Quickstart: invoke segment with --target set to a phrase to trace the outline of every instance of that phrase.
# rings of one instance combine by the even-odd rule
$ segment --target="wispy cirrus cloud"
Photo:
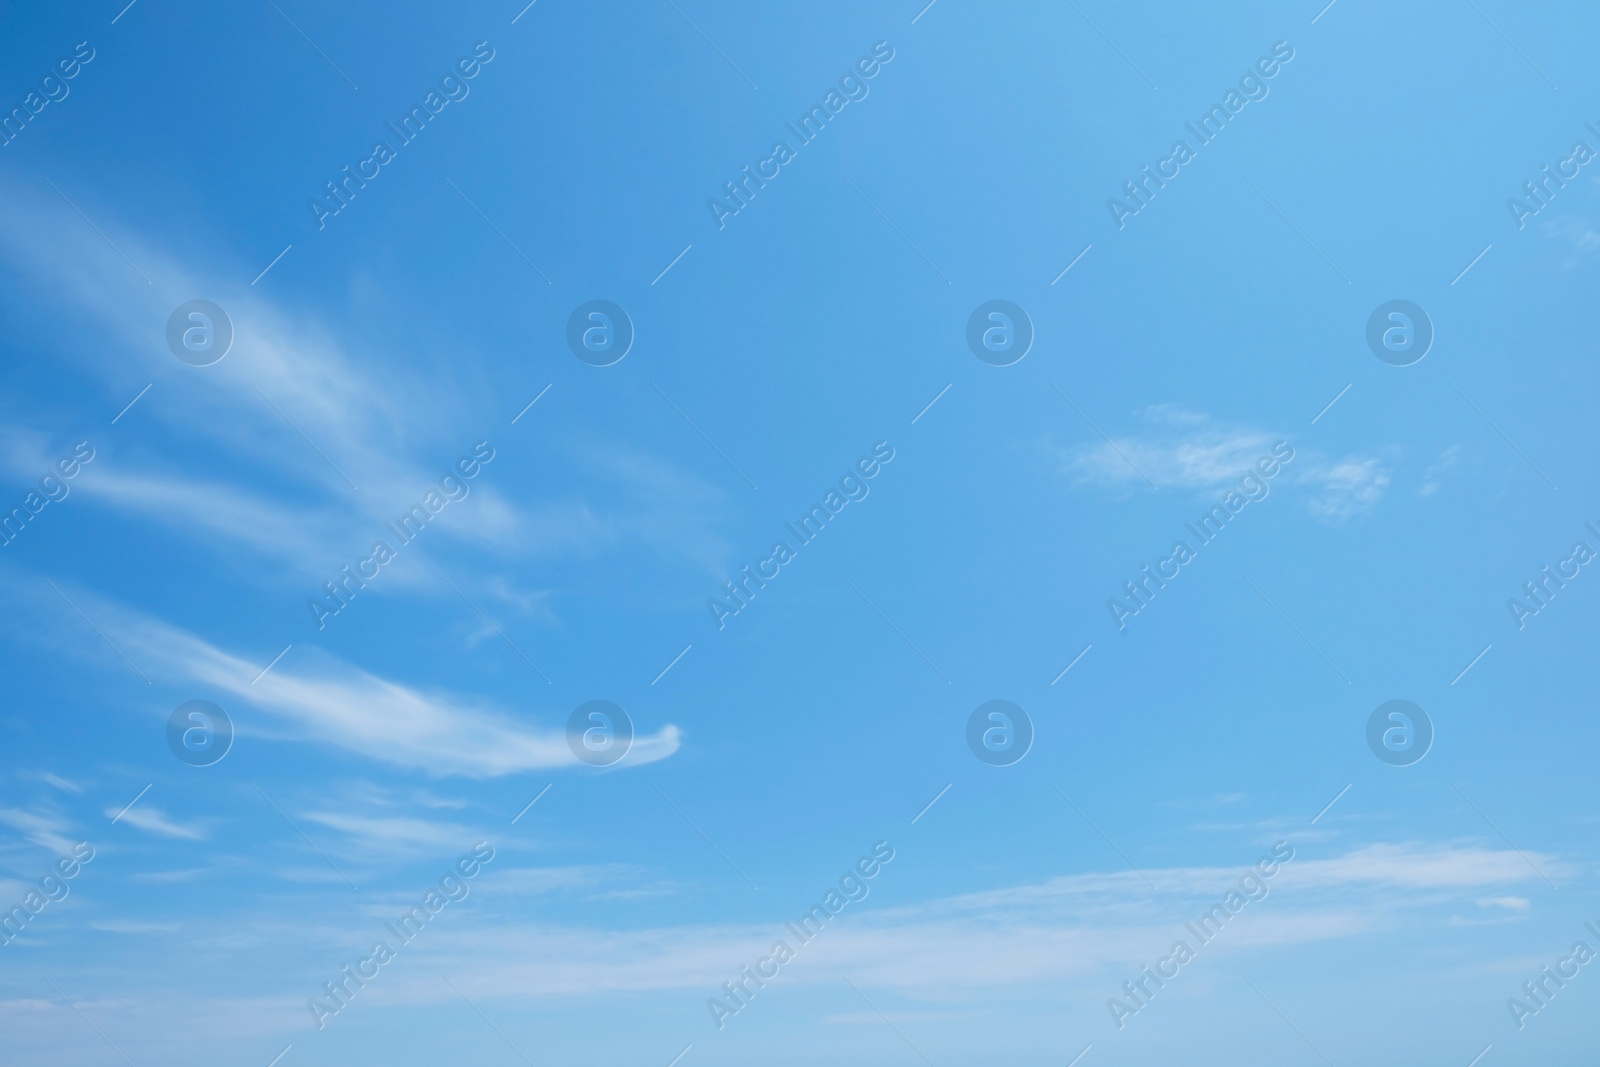
[[[25,310],[56,315],[83,342],[70,347],[79,371],[102,388],[107,412],[123,405],[146,381],[154,384],[132,417],[160,426],[167,447],[153,452],[139,436],[99,442],[106,452],[71,485],[74,492],[131,518],[156,523],[212,552],[247,550],[275,564],[259,572],[264,581],[288,571],[319,580],[383,535],[382,524],[408,509],[479,439],[506,448],[510,425],[483,426],[481,413],[497,406],[486,385],[434,374],[436,354],[402,360],[366,331],[349,330],[327,312],[289,306],[248,285],[249,270],[233,263],[198,271],[159,239],[127,228],[111,210],[87,204],[108,239],[138,265],[146,284],[53,190],[0,178],[0,197],[21,207],[0,218],[0,261],[13,267],[18,291],[33,295]],[[470,502],[449,509],[434,526],[449,539],[488,550],[504,559],[590,555],[628,544],[650,546],[714,570],[727,551],[714,525],[724,497],[712,484],[617,441],[600,448],[571,448],[571,459],[590,475],[576,489],[515,498],[496,483],[492,464],[468,486]],[[233,348],[221,362],[205,368],[183,366],[165,349],[165,317],[172,308],[202,292],[225,308],[235,326]],[[28,413],[15,412],[0,436],[0,467],[31,481],[54,460],[55,433],[28,426]],[[454,596],[434,572],[400,567],[384,588],[423,585],[439,595]]]
[[[1062,468],[1075,484],[1128,491],[1154,486],[1208,496],[1228,491],[1264,457],[1270,457],[1274,445],[1285,440],[1296,448],[1295,457],[1275,479],[1275,486],[1293,486],[1304,492],[1307,511],[1326,522],[1343,522],[1369,512],[1381,500],[1391,483],[1386,459],[1380,456],[1331,457],[1299,446],[1292,436],[1269,429],[1230,425],[1174,405],[1154,405],[1140,412],[1140,432],[1053,450]]]
[[[52,810],[46,811],[28,810],[16,808],[0,808],[0,824],[11,828],[32,844],[59,854],[69,853],[74,843],[81,839],[70,836],[73,825],[70,820]]]
[[[153,679],[201,686],[243,702],[270,715],[288,738],[331,744],[359,756],[434,775],[493,777],[534,770],[581,765],[567,744],[563,725],[533,726],[486,701],[435,689],[425,689],[381,677],[312,648],[256,680],[260,665],[226,651],[186,631],[129,608],[79,592],[73,598],[80,606],[89,605],[111,642]],[[631,751],[616,767],[637,766],[669,757],[679,748],[679,728],[669,723],[652,734],[637,733]],[[564,721],[565,713],[553,713],[550,720]]]
[[[873,1005],[906,1020],[954,1004],[970,1007],[1046,994],[1055,1005],[1081,1005],[1076,1018],[1107,1026],[1104,998],[1180,938],[1193,938],[1183,925],[1235,885],[1250,856],[1235,864],[1144,869],[1159,890],[1130,870],[1090,872],[888,907],[880,895],[898,873],[890,864],[870,884],[871,892],[809,944],[798,943],[783,922],[797,919],[821,892],[785,894],[763,921],[619,925],[610,910],[587,908],[575,922],[550,919],[552,908],[635,888],[642,872],[621,866],[489,869],[471,884],[472,898],[489,893],[494,906],[462,907],[447,938],[422,938],[404,951],[412,963],[362,991],[363,1010],[460,1011],[460,995],[475,1003],[573,1003],[574,996],[645,993],[681,994],[685,1014],[713,1026],[703,1006],[741,966],[768,955],[779,938],[799,953],[759,997],[776,999],[778,989],[841,989],[846,981],[896,999]],[[1454,925],[1453,911],[1487,901],[1500,911],[1522,911],[1513,887],[1539,883],[1524,859],[1512,850],[1425,843],[1378,843],[1319,858],[1300,854],[1270,881],[1270,894],[1239,915],[1201,953],[1188,987],[1209,996],[1252,998],[1240,975],[1303,960],[1309,944],[1400,938],[1420,924]],[[366,948],[351,930],[347,904],[312,907],[296,896],[283,916],[242,925],[238,916],[207,916],[184,924],[186,935],[205,943],[245,950],[282,942]],[[207,989],[190,994],[208,1018],[231,1018],[249,1004],[257,1025],[287,1041],[306,1026],[303,996],[279,996],[272,1002],[217,998]],[[81,1006],[125,1033],[138,1031],[141,1017],[165,1018],[138,997]],[[0,1001],[0,1016],[31,1040],[56,1021],[25,1000]],[[362,904],[362,911],[375,924],[415,900],[410,889],[395,889]],[[120,930],[136,950],[139,938],[169,944],[172,932],[129,925]],[[1537,856],[1540,865],[1562,871],[1558,857]],[[454,990],[437,979],[451,974]]]
[[[423,855],[460,848],[474,840],[475,830],[462,824],[393,814],[366,814],[313,808],[302,813],[307,820],[327,827],[346,837],[366,855],[401,856]]]
[[[872,893],[818,943],[826,949],[801,948],[803,963],[784,970],[784,983],[838,983],[842,977],[939,999],[983,986],[997,989],[1085,981],[1091,998],[1105,969],[1136,967],[1186,933],[1182,925],[1233,889],[1250,857],[1238,866],[1182,867],[1084,873],[885,908]],[[1292,950],[1307,943],[1352,938],[1403,927],[1433,909],[1446,924],[1450,909],[1474,905],[1487,891],[1503,897],[1512,887],[1543,884],[1522,856],[1509,849],[1415,843],[1379,843],[1324,858],[1298,856],[1269,881],[1269,896],[1227,927],[1226,938],[1207,955]],[[561,997],[573,988],[620,990],[703,988],[712,993],[739,964],[769,953],[774,937],[786,937],[782,921],[796,919],[813,901],[800,895],[768,923],[720,923],[619,930],[537,921],[474,922],[435,958],[437,965],[462,973],[467,995]],[[595,891],[596,869],[508,872],[505,888],[486,881],[484,892],[538,888],[586,896]],[[393,992],[398,1001],[423,1002],[444,998],[419,982]],[[1539,854],[1533,857],[1545,870],[1569,873],[1558,858]],[[897,874],[891,864],[869,886],[876,892]]]
[[[198,824],[186,825],[174,822],[164,811],[147,802],[142,804],[137,804],[124,810],[116,806],[105,808],[106,816],[115,816],[121,811],[119,821],[153,834],[171,838],[197,841],[206,839],[206,830]]]

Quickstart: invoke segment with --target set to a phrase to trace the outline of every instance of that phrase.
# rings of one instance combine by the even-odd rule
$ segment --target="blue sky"
[[[0,1063],[332,1063],[861,1064],[1406,1064],[1589,1063],[1600,980],[1572,948],[1598,951],[1592,647],[1600,588],[1576,542],[1600,553],[1600,481],[1590,463],[1600,185],[1575,144],[1600,152],[1595,13],[1475,0],[1413,6],[1236,3],[1182,14],[1155,4],[830,3],[781,12],[713,2],[208,7],[145,0],[0,12],[0,109],[14,117],[0,152],[0,504],[17,530],[0,551],[0,656],[11,709],[0,728],[0,901],[19,929],[0,948]],[[997,367],[967,347],[968,316],[993,299],[1023,308],[1035,336],[1024,359]],[[236,734],[220,762],[194,767],[168,747],[168,717],[196,699],[224,709]],[[1395,367],[1367,346],[1368,318],[1393,299],[1421,306],[1435,334],[1424,359]],[[1435,736],[1421,761],[1393,766],[1367,746],[1368,718],[1392,699],[1423,708]],[[1034,736],[1023,758],[997,767],[968,748],[968,717],[992,699],[1023,708]],[[598,367],[568,347],[568,317],[597,299],[624,309],[634,335],[624,359]],[[568,717],[594,699],[624,708],[635,737],[620,761],[592,766],[569,744]],[[207,366],[168,347],[168,319],[196,299],[227,314],[232,346]],[[384,139],[391,155],[336,213],[310,205]],[[778,569],[734,616],[709,607],[746,565]],[[1142,205],[1124,191],[1183,140],[1193,155]],[[344,567],[377,567],[335,616],[309,607]],[[324,990],[383,942],[394,952],[341,1002]],[[748,166],[769,176],[735,215],[710,206]],[[1162,986],[1126,992],[1182,940],[1194,953]],[[788,529],[835,491],[836,513],[808,544]],[[1123,592],[1147,565],[1169,577],[1142,606]],[[788,930],[817,903],[833,916],[813,942]],[[1187,927],[1223,901],[1227,925],[1203,944]],[[739,1001],[724,989],[747,967],[778,969]],[[789,128],[820,104],[832,117],[808,144]],[[1188,129],[1217,104],[1229,121],[1207,144]],[[1215,506],[1230,518],[1207,544],[1187,529]],[[429,521],[408,544],[388,530],[416,506]],[[418,106],[430,117],[408,144],[389,127]],[[416,906],[428,922],[409,942],[388,929]]]

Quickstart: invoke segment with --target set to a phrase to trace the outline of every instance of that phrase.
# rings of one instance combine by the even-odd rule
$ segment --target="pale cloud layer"
[[[564,728],[566,713],[552,708],[545,713],[547,726],[534,726],[487,701],[435,689],[423,689],[373,674],[313,648],[299,649],[256,680],[262,665],[224,650],[184,630],[115,603],[78,591],[72,599],[96,618],[112,644],[154,680],[225,694],[270,716],[275,726],[290,740],[328,743],[361,757],[431,774],[493,777],[529,771],[582,765],[568,746]],[[653,733],[638,732],[630,752],[616,767],[631,767],[666,758],[679,748],[679,728],[668,723]],[[84,655],[84,646],[74,644],[73,651]]]
[[[602,1011],[646,994],[682,1013],[687,1039],[716,1033],[706,1002],[783,940],[795,953],[754,1003],[843,989],[847,980],[873,998],[892,998],[891,1018],[911,1021],[1046,996],[1078,1027],[1089,1020],[1111,1032],[1105,1001],[1182,938],[1198,952],[1173,996],[1225,997],[1246,976],[1298,965],[1312,944],[1372,944],[1431,927],[1463,929],[1460,911],[1494,922],[1522,922],[1533,907],[1518,893],[1542,885],[1529,860],[1563,878],[1575,872],[1558,857],[1467,844],[1378,843],[1319,858],[1301,853],[1268,881],[1268,895],[1245,906],[1207,943],[1185,928],[1236,886],[1247,865],[1157,868],[1135,871],[1088,872],[908,904],[885,905],[889,885],[910,873],[892,863],[880,869],[865,899],[850,904],[807,944],[789,930],[825,890],[773,892],[759,921],[619,925],[603,900],[640,891],[688,893],[698,888],[648,884],[649,872],[630,866],[518,867],[504,855],[469,883],[469,896],[450,906],[448,931],[426,930],[345,1009],[370,1020],[461,1012],[463,996],[484,1011]],[[200,1020],[183,1033],[232,1040],[248,1034],[273,1047],[318,1040],[306,997],[319,993],[319,980],[372,951],[373,939],[389,936],[384,923],[417,902],[415,890],[369,893],[357,910],[296,896],[280,901],[277,917],[189,916],[178,926],[112,915],[87,917],[136,953],[141,940],[170,947],[175,939],[221,961],[274,944],[303,960],[304,988],[263,996],[165,988],[158,995],[76,996],[76,1006],[116,1032],[160,1047],[180,1017]],[[20,1042],[51,1042],[72,1018],[60,1001],[26,996],[0,1001],[0,1019]],[[1539,961],[1508,957],[1480,961],[1478,972],[1518,974]],[[57,976],[74,993],[73,977]]]

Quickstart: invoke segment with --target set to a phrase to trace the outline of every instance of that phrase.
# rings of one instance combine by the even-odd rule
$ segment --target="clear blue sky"
[[[1600,492],[1592,445],[1600,223],[1600,83],[1590,54],[1600,18],[1576,3],[1530,12],[1502,0],[1217,5],[825,3],[772,11],[713,0],[411,5],[120,1],[0,10],[0,509],[10,522],[0,552],[0,911],[0,1064],[258,1064],[749,1064],[1431,1064],[1592,1063],[1600,946],[1593,794]],[[633,724],[626,755],[585,750],[586,701],[611,701]],[[1024,356],[968,346],[973,315],[1032,336]],[[1383,747],[1422,723],[1373,713],[1399,699],[1427,715],[1425,756]],[[184,735],[191,700],[222,708],[234,735]],[[1425,355],[1368,345],[1373,334],[1432,334]],[[817,904],[830,919],[811,941],[790,929]],[[1010,701],[1028,720],[987,720],[986,702]]]

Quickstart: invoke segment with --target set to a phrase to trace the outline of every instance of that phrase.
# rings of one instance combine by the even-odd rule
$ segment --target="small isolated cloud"
[[[198,826],[185,826],[174,823],[163,811],[147,803],[134,805],[123,812],[118,821],[160,836],[188,840],[204,840],[206,835],[204,830]],[[116,807],[106,808],[107,816],[116,816],[118,811]]]
[[[129,875],[130,880],[137,883],[158,885],[179,884],[193,881],[216,872],[219,868],[191,868],[162,871],[136,872]]]
[[[1546,235],[1560,241],[1580,253],[1594,253],[1600,250],[1600,232],[1587,219],[1571,216],[1565,216],[1545,222],[1543,229]]]
[[[0,824],[11,827],[33,844],[58,854],[68,854],[78,839],[68,836],[72,823],[59,816],[12,808],[2,808],[0,812]]]
[[[1390,484],[1389,474],[1376,459],[1357,460],[1352,458],[1321,466],[1302,469],[1300,482],[1317,487],[1318,493],[1308,504],[1309,510],[1319,517],[1332,522],[1342,522],[1369,512],[1381,499]]]
[[[1294,445],[1292,437],[1268,429],[1227,425],[1204,415],[1171,405],[1155,405],[1140,412],[1140,432],[1055,450],[1065,472],[1076,484],[1127,490],[1153,485],[1163,490],[1180,489],[1211,498],[1234,489],[1262,458],[1272,459],[1274,447],[1283,442]],[[1367,513],[1382,499],[1391,482],[1384,458],[1354,455],[1336,459],[1306,449],[1296,449],[1291,461],[1282,465],[1272,487],[1292,486],[1310,494],[1305,507],[1323,522],[1342,522]]]
[[[466,808],[468,804],[466,800],[458,798],[441,797],[426,790],[416,790],[411,795],[411,799],[416,803],[430,808],[458,810]]]
[[[1068,472],[1080,483],[1117,487],[1144,484],[1146,478],[1159,487],[1207,491],[1218,490],[1236,481],[1262,455],[1269,455],[1273,444],[1284,438],[1264,430],[1223,426],[1204,416],[1170,405],[1154,405],[1140,414],[1146,430],[1139,435],[1116,438],[1060,451]]]
[[[1496,896],[1477,900],[1476,904],[1482,910],[1474,917],[1452,916],[1449,920],[1449,926],[1470,927],[1501,925],[1525,919],[1532,902],[1528,898],[1516,896]]]
[[[1462,445],[1456,444],[1446,449],[1437,460],[1425,470],[1422,484],[1418,491],[1418,496],[1422,498],[1430,497],[1436,494],[1442,486],[1444,475],[1458,464],[1462,451]]]
[[[349,838],[366,854],[407,855],[460,849],[474,840],[474,830],[462,825],[403,816],[366,814],[331,811],[309,811],[304,813],[304,818],[334,830]]]
[[[1322,886],[1368,883],[1411,889],[1461,889],[1495,886],[1538,880],[1538,869],[1566,873],[1558,858],[1541,854],[1471,847],[1431,847],[1412,844],[1376,844],[1359,848],[1334,859],[1303,862],[1289,870],[1288,882]]]
[[[91,929],[134,936],[171,934],[181,929],[181,925],[174,923],[163,923],[120,920],[105,920],[88,923]]]

